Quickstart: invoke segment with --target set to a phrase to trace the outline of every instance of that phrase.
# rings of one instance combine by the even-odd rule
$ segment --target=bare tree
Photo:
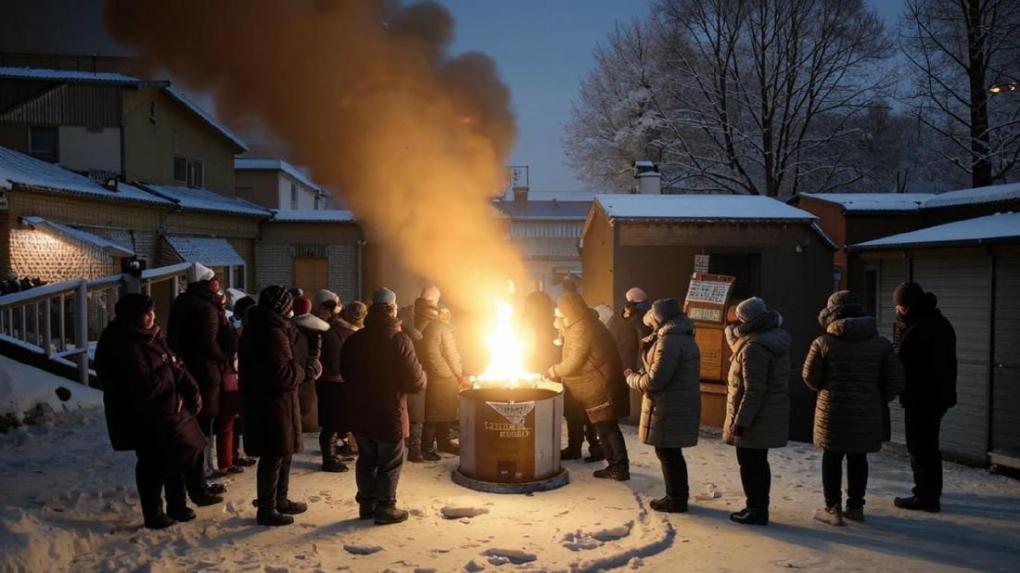
[[[1015,0],[908,0],[902,30],[902,51],[914,70],[911,98],[917,115],[926,127],[940,136],[944,144],[937,148],[938,157],[959,170],[975,188],[1007,180],[1020,158],[1020,92],[1006,91],[996,98],[988,90],[995,85],[1015,85],[1020,79],[1020,4]]]

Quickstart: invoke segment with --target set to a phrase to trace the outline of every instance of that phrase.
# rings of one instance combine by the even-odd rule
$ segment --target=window
[[[733,300],[740,300],[760,295],[760,276],[761,254],[721,254],[711,253],[709,261],[709,268],[711,273],[736,277],[730,294]]]
[[[198,188],[204,187],[204,163],[200,160],[188,160],[188,174],[187,183],[189,187]]]
[[[291,209],[298,209],[299,203],[298,190],[296,184],[291,183],[290,193],[290,197]]]
[[[38,159],[52,163],[56,163],[59,159],[58,148],[58,132],[56,127],[31,127],[29,134],[29,154]]]
[[[173,170],[174,180],[183,182],[187,182],[188,178],[187,160],[182,157],[174,157]]]
[[[879,273],[878,269],[865,269],[865,282],[864,305],[866,313],[870,316],[877,318],[879,299]]]

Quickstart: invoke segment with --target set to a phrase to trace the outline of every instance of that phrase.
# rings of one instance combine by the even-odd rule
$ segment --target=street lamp
[[[988,92],[993,95],[997,95],[1003,93],[1016,91],[1018,88],[1017,82],[1011,82],[999,83],[993,84],[988,87]]]

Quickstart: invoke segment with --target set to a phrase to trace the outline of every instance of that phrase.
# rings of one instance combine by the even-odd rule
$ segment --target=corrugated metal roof
[[[153,185],[147,183],[145,187],[158,195],[176,203],[183,209],[270,218],[273,212],[260,206],[240,198],[228,197],[206,189],[181,186]]]
[[[777,222],[810,222],[816,219],[815,215],[770,197],[743,195],[650,195],[614,194],[596,196],[596,201],[612,219],[659,221],[756,221],[772,223]]]
[[[226,239],[220,238],[178,235],[164,235],[165,240],[184,262],[196,262],[208,266],[245,266],[245,261]]]
[[[935,196],[934,194],[920,193],[803,193],[801,196],[842,206],[846,212],[881,212],[918,211],[927,200]]]
[[[929,209],[979,204],[989,204],[1015,201],[1020,203],[1020,182],[978,188],[966,189],[937,194],[925,202],[923,208]]]

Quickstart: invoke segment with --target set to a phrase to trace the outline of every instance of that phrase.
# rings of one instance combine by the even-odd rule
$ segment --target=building
[[[876,314],[882,334],[891,338],[895,314],[891,296],[896,286],[905,281],[915,281],[938,296],[940,308],[956,329],[959,366],[958,405],[948,413],[943,424],[942,445],[944,453],[953,458],[978,465],[995,464],[1020,469],[1020,325],[1020,212],[989,215],[941,224],[851,245],[847,249],[852,260],[857,259],[877,271],[877,294],[882,301]],[[893,442],[904,443],[902,410],[894,404],[891,411]],[[965,200],[968,209],[988,208],[964,195],[945,194],[937,196],[955,203]],[[933,209],[947,208],[940,203],[929,207]]]
[[[308,177],[304,172],[282,159],[241,157],[235,160],[235,183],[236,195],[252,202],[274,210],[300,210],[307,211],[327,208],[328,193]]]

